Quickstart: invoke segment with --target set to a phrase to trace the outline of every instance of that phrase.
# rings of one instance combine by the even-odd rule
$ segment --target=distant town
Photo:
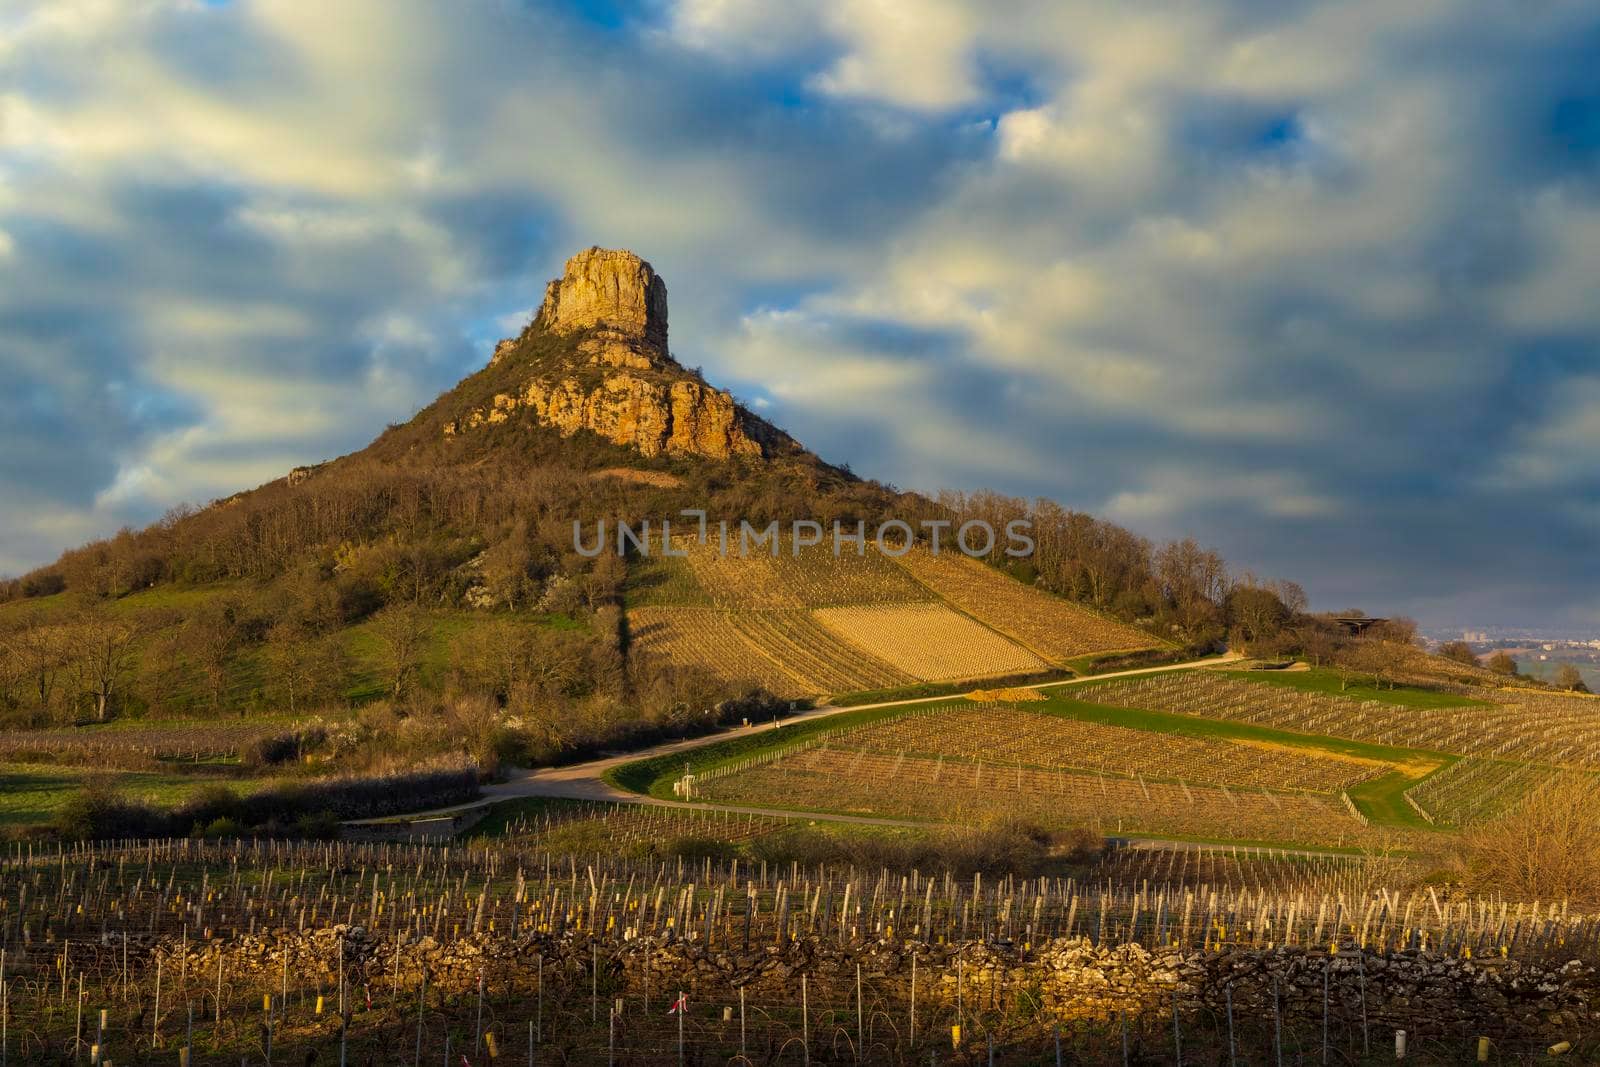
[[[1428,629],[1421,634],[1431,650],[1452,642],[1466,642],[1481,658],[1503,650],[1516,660],[1519,672],[1541,680],[1552,681],[1562,666],[1569,665],[1576,667],[1591,690],[1596,690],[1600,680],[1600,636],[1510,627]]]

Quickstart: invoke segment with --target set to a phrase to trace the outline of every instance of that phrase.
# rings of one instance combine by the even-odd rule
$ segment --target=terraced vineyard
[[[783,695],[839,694],[914,684],[1038,672],[1077,656],[1149,648],[1159,644],[1145,634],[1031,588],[964,556],[915,549],[900,560],[883,554],[874,542],[858,555],[848,543],[837,556],[830,541],[805,548],[795,555],[788,543],[777,556],[762,548],[741,556],[737,534],[731,536],[725,553],[714,528],[705,545],[693,537],[674,537],[674,549],[684,554],[631,560],[625,596],[641,649],[712,670],[728,678],[750,678]],[[664,616],[659,611],[679,608],[718,609],[739,614],[736,621],[704,615]],[[737,626],[747,647],[727,649],[730,626]],[[777,667],[752,660],[750,652],[777,661]],[[692,633],[694,620],[703,620],[708,632]]]
[[[1000,676],[1045,670],[1048,664],[1023,647],[938,603],[825,608],[813,612],[816,619],[836,635],[919,680],[933,681]]]
[[[950,550],[936,554],[918,546],[895,561],[937,595],[990,627],[1010,636],[1048,660],[1059,662],[1087,654],[1139,650],[1159,645],[1148,634],[1011,579],[983,563]]]
[[[1002,766],[819,745],[719,776],[711,775],[697,785],[697,794],[715,802],[975,824],[998,817],[1022,815],[1052,828],[1091,826],[1104,833],[1139,832],[1253,840],[1289,840],[1336,846],[1356,844],[1365,835],[1365,823],[1340,798],[1324,794],[1238,790],[1020,766]]]
[[[1221,739],[1162,736],[1156,745],[1150,732],[1040,713],[1002,704],[983,706],[963,705],[904,715],[884,723],[854,731],[838,742],[874,751],[953,759],[1000,768],[1015,765],[1040,768],[1088,770],[1127,777],[1209,783],[1236,787],[1337,793],[1389,769],[1385,764]]]

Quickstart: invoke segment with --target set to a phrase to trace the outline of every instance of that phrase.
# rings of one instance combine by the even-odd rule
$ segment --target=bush
[[[1082,864],[1098,856],[1104,849],[1104,839],[1089,829],[1075,829],[1059,835],[1020,819],[1002,819],[981,827],[952,828],[912,837],[869,834],[835,834],[809,827],[792,827],[754,841],[749,847],[753,859],[777,863],[797,862],[804,866],[851,866],[859,869],[948,870],[955,874],[1029,875],[1037,872],[1065,846],[1065,859]]]
[[[93,778],[64,804],[54,820],[54,828],[61,837],[72,840],[100,840],[130,837],[162,836],[166,829],[166,821],[161,815],[142,805],[127,800],[106,781]]]
[[[1497,818],[1467,833],[1465,841],[1469,878],[1485,890],[1504,892],[1525,899],[1574,898],[1589,901],[1600,899],[1600,865],[1594,862],[1600,851],[1600,782],[1587,775],[1569,774],[1556,777]]]
[[[224,785],[206,786],[183,804],[164,812],[124,798],[107,781],[93,780],[66,802],[53,825],[60,837],[76,840],[101,840],[128,837],[261,835],[326,839],[338,837],[340,820],[383,816],[424,808],[443,807],[475,799],[480,793],[475,769],[451,768],[355,778],[331,779],[276,787],[242,797]]]

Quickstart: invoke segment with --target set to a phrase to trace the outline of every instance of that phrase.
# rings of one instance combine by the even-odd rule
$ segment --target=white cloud
[[[1268,553],[1320,523],[1318,566],[1366,566],[1333,520],[1383,506],[1386,492],[1472,498],[1485,513],[1517,486],[1575,487],[1594,476],[1595,386],[1573,372],[1600,332],[1587,282],[1600,272],[1600,206],[1588,160],[1542,155],[1540,122],[1595,19],[1582,0],[1469,8],[1443,0],[1274,6],[1223,0],[896,3],[889,0],[680,0],[620,28],[594,27],[559,9],[360,0],[334,5],[65,0],[1,16],[0,51],[0,359],[16,388],[0,400],[0,441],[59,441],[52,465],[0,466],[0,489],[41,518],[0,525],[7,545],[70,541],[173,500],[218,493],[349,446],[426,400],[525,323],[548,275],[571,248],[591,243],[637,248],[668,278],[677,353],[753,390],[823,453],[904,484],[991,483]],[[1519,361],[1552,343],[1571,356],[1519,372]],[[1567,510],[1536,515],[1557,542]]]

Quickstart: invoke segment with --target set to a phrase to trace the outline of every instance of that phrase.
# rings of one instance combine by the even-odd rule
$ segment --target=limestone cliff
[[[568,259],[563,276],[548,283],[540,310],[522,337],[499,342],[490,364],[514,372],[529,336],[543,334],[576,339],[571,359],[527,361],[527,378],[513,390],[494,394],[492,402],[444,425],[445,435],[452,436],[526,415],[567,435],[586,429],[615,443],[635,447],[644,455],[694,454],[718,458],[770,456],[800,448],[790,437],[740,407],[728,393],[711,387],[676,363],[667,348],[667,289],[649,263],[630,252],[593,247]]]

